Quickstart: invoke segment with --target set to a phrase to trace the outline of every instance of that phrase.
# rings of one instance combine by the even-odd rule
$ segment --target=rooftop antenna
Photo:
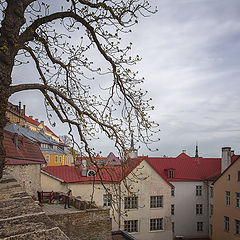
[[[196,149],[195,154],[195,158],[199,158],[198,149],[198,143],[196,141]]]

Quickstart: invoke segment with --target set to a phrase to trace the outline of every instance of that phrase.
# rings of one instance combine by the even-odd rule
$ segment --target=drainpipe
[[[120,230],[121,226],[121,183],[120,181],[118,188],[119,186],[119,194],[118,198],[120,198],[118,200],[119,204],[118,209],[119,207],[118,212],[118,230]]]

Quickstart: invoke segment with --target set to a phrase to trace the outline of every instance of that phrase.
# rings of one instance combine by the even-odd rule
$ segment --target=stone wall
[[[112,240],[109,214],[109,210],[105,210],[91,209],[93,210],[79,211],[68,213],[49,215],[50,218],[55,221],[57,225],[71,240],[75,240],[79,239],[84,240]]]
[[[5,171],[12,175],[21,185],[27,193],[31,196],[37,196],[37,191],[41,191],[41,179],[40,168],[40,164],[28,164],[24,165],[6,165],[5,167]]]

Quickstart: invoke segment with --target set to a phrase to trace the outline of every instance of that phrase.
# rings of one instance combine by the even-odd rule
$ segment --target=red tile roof
[[[99,168],[99,172],[96,167],[88,167],[88,170],[92,169],[93,170],[97,173],[95,177],[91,177],[81,176],[81,166],[77,167],[70,166],[64,165],[66,166],[49,166],[41,170],[44,172],[60,179],[67,183],[94,183],[92,182],[99,183],[101,182],[106,183],[114,183],[119,182],[124,178],[135,168],[141,163],[143,159],[138,158],[136,159],[132,159],[127,162],[126,162],[124,166],[111,166]]]
[[[169,182],[178,181],[202,181],[207,179],[221,172],[221,158],[193,158],[182,152],[179,156],[175,157],[150,157],[145,160],[163,177]],[[174,170],[174,178],[169,178],[168,172],[170,169]]]
[[[6,164],[10,165],[27,164],[38,164],[45,163],[45,160],[39,147],[38,144],[33,142],[26,138],[16,134],[5,131],[4,132],[4,136],[3,143],[6,153]],[[17,149],[14,140],[14,136],[17,136]]]
[[[42,124],[37,121],[27,116],[25,116],[25,120],[29,123],[36,126],[40,126],[38,125]],[[58,137],[51,129],[44,125],[44,126],[48,132],[49,132],[54,136],[58,138]]]

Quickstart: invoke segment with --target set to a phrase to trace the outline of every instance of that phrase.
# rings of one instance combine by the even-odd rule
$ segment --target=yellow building
[[[44,121],[40,121],[39,123],[38,119],[33,119],[33,116],[25,116],[26,122],[26,128],[27,126],[30,130],[35,131],[37,131],[42,133],[48,136],[49,136],[59,143],[60,142],[61,142],[59,137],[52,131],[46,126],[44,125]]]
[[[21,126],[25,126],[26,123],[25,118],[25,106],[24,104],[22,109],[21,104],[21,102],[19,102],[19,105],[15,105],[9,102],[8,101],[7,113],[6,111],[6,116],[9,120],[9,123],[13,123],[17,124]]]
[[[214,183],[214,199],[213,222],[213,231],[212,240],[240,240],[240,155],[235,155],[231,158],[230,162],[232,162],[231,165],[226,168],[218,179]]]

